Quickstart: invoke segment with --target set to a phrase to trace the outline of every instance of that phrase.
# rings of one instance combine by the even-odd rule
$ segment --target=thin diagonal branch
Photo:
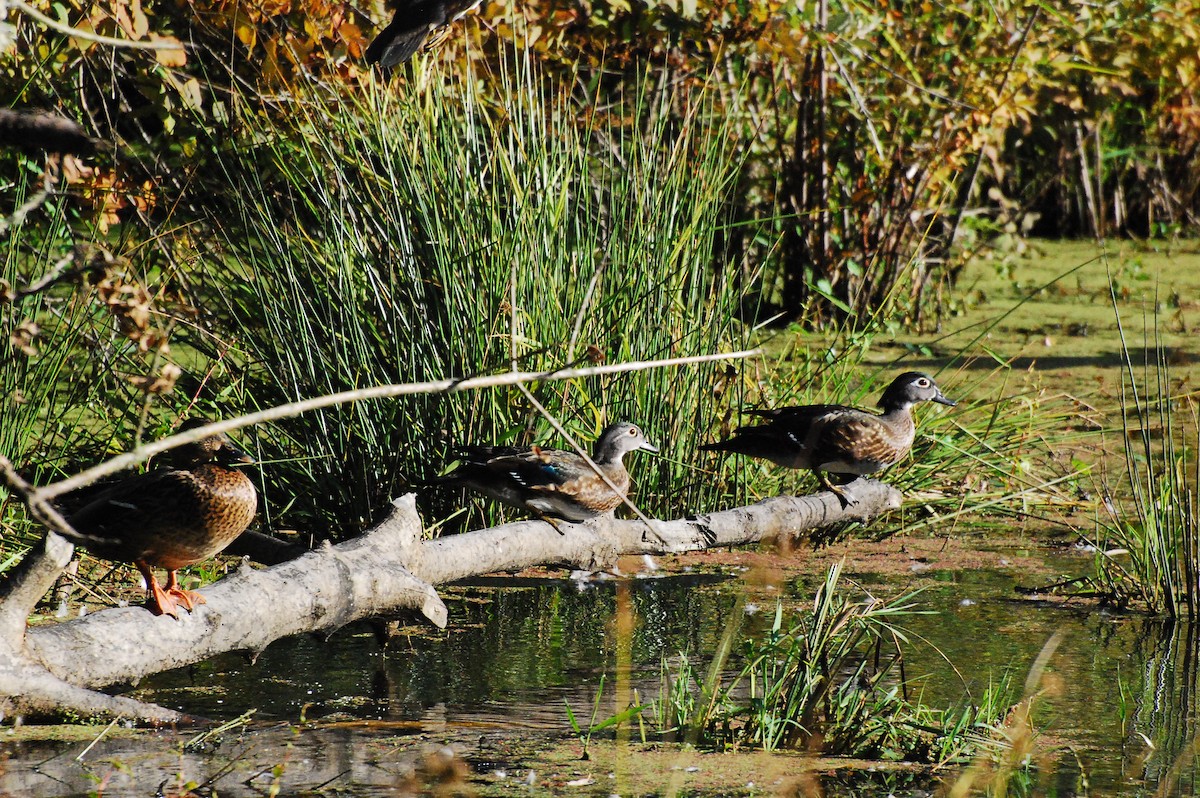
[[[61,481],[36,489],[29,497],[31,503],[37,501],[44,503],[56,497],[90,484],[103,477],[133,467],[161,452],[214,435],[261,423],[292,417],[314,410],[357,401],[420,394],[454,393],[466,390],[523,384],[530,382],[575,379],[603,375],[758,356],[760,349],[735,352],[615,364],[591,367],[550,370],[541,372],[513,372],[457,379],[446,379],[427,382],[383,385],[332,394],[277,406],[269,409],[221,421],[136,447],[131,451]]]
[[[45,26],[71,37],[111,46],[138,49],[161,50],[185,50],[183,43],[164,40],[157,42],[144,42],[110,37],[82,30],[62,23],[44,14],[21,0],[8,0],[9,4],[15,7],[24,13]]]

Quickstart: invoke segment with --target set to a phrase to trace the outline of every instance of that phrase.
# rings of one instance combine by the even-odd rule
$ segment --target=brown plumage
[[[639,449],[658,452],[636,425],[622,422],[607,426],[596,443],[592,461],[619,490],[617,494],[578,453],[536,447],[528,451],[507,447],[464,447],[458,451],[462,460],[456,470],[438,479],[439,483],[467,486],[510,506],[525,509],[543,518],[551,517],[578,522],[612,511],[621,503],[632,482],[623,462],[624,454]]]
[[[229,468],[231,463],[250,461],[225,435],[215,435],[169,452],[170,467],[128,477],[101,492],[80,509],[71,514],[68,521],[77,534],[70,538],[97,556],[116,561],[134,563],[147,583],[148,607],[156,614],[167,614],[177,617],[177,603],[190,610],[204,597],[178,587],[176,570],[208,559],[223,550],[247,528],[256,512],[257,494],[254,485],[242,471]],[[167,568],[168,580],[165,588],[159,585],[152,572],[153,567]],[[186,423],[181,431],[207,423],[194,421]]]
[[[917,372],[907,372],[897,377],[883,393],[878,406],[885,412],[879,415],[840,405],[816,405],[789,407],[754,413],[769,420],[764,424],[739,428],[730,440],[699,447],[704,450],[733,452],[766,459],[784,467],[813,470],[824,487],[838,494],[845,503],[850,501],[844,492],[830,481],[828,475],[836,475],[843,484],[863,475],[873,474],[903,459],[911,448],[916,433],[911,408],[919,402],[932,401],[952,406],[956,403],[946,398],[930,376]]]
[[[385,69],[395,66],[409,59],[432,36],[443,33],[449,26],[479,5],[482,0],[402,0],[391,21],[370,44],[363,55],[367,63],[378,64]]]

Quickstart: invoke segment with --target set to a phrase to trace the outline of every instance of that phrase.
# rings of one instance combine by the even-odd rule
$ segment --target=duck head
[[[929,401],[937,402],[949,406],[956,406],[956,402],[947,398],[929,375],[918,372],[906,372],[894,379],[880,398],[879,405],[885,412],[907,409],[920,402]]]

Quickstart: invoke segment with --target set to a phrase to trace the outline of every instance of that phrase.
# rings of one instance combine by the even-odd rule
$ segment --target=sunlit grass
[[[1145,319],[1146,332],[1140,347],[1130,348],[1114,294],[1113,303],[1121,335],[1124,364],[1121,397],[1121,438],[1124,454],[1124,472],[1119,486],[1102,485],[1104,497],[1095,535],[1095,592],[1105,601],[1121,607],[1132,603],[1152,613],[1193,620],[1200,614],[1196,592],[1200,577],[1200,525],[1195,498],[1200,494],[1196,460],[1200,447],[1200,416],[1192,393],[1178,393],[1172,380],[1169,353],[1159,336],[1160,322],[1157,312]],[[1133,356],[1138,350],[1145,353],[1144,365],[1139,369]]]
[[[219,321],[229,358],[241,364],[240,410],[371,384],[473,375],[510,369],[551,369],[596,359],[613,362],[719,351],[743,344],[745,330],[736,320],[744,290],[723,278],[718,238],[727,220],[726,197],[739,167],[730,130],[711,118],[703,90],[680,97],[647,87],[629,102],[636,116],[586,135],[569,119],[580,110],[566,94],[544,85],[529,62],[517,56],[497,78],[504,104],[455,74],[433,75],[419,96],[368,85],[360,96],[335,98],[316,91],[297,100],[290,127],[262,129],[252,145],[230,148],[223,161],[232,192],[245,199],[212,220],[221,235],[221,252],[206,268],[204,292]],[[518,390],[495,390],[448,397],[359,404],[307,415],[264,432],[263,452],[270,461],[269,519],[340,534],[362,528],[388,499],[437,473],[454,443],[481,442],[564,445]],[[636,501],[653,513],[675,513],[712,504],[713,486],[695,467],[692,452],[717,408],[722,365],[535,386],[534,395],[579,439],[590,442],[607,422],[625,418],[640,424],[666,454],[635,463]],[[450,512],[462,495],[428,495],[435,516]],[[681,123],[659,107],[683,99],[693,110]],[[215,357],[212,338],[192,342]]]

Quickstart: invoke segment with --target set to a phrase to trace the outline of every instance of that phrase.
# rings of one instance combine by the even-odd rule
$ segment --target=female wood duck
[[[766,424],[738,428],[736,436],[726,441],[700,446],[704,450],[733,452],[766,459],[784,467],[813,470],[823,487],[837,494],[844,503],[853,503],[849,497],[829,480],[828,474],[835,474],[843,485],[861,476],[875,473],[900,461],[911,449],[916,434],[911,408],[922,401],[932,401],[951,406],[957,403],[945,397],[932,378],[920,372],[907,372],[897,377],[884,392],[878,404],[884,413],[878,415],[841,405],[815,405],[788,407],[754,413],[770,420]]]
[[[389,68],[408,60],[422,45],[428,36],[446,28],[478,6],[482,0],[403,0],[402,4],[398,7],[390,24],[380,32],[363,53],[367,63],[378,63],[381,67]]]
[[[221,433],[171,450],[167,455],[171,467],[128,477],[105,489],[67,519],[79,535],[71,539],[98,556],[111,560],[134,563],[145,579],[151,612],[178,617],[178,603],[190,611],[205,599],[199,594],[179,588],[176,570],[206,560],[224,549],[247,528],[256,513],[257,493],[252,481],[241,471],[226,467],[236,462],[250,462],[250,458]],[[165,589],[154,578],[152,567],[166,568],[168,580]],[[209,423],[194,419],[182,425],[180,432]]]
[[[634,450],[658,451],[635,425],[623,422],[607,426],[596,443],[592,459],[600,471],[620,490],[618,495],[578,453],[534,447],[526,451],[505,447],[464,447],[458,451],[463,461],[454,471],[436,480],[442,483],[464,485],[511,506],[527,510],[541,517],[551,516],[576,523],[615,510],[630,487],[631,479],[623,463],[624,454]]]

